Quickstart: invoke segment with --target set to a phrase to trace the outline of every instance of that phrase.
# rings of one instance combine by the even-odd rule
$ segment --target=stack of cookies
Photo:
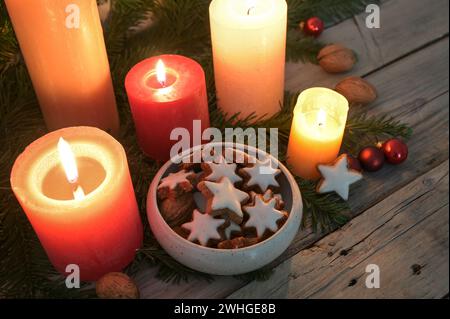
[[[206,157],[203,149],[201,156],[195,161],[195,155],[191,154],[188,159],[178,166],[178,170],[161,179],[157,192],[159,209],[163,217],[169,226],[181,236],[190,241],[202,246],[220,249],[236,249],[251,246],[270,237],[279,230],[288,218],[288,214],[284,209],[284,202],[280,190],[279,179],[281,175],[281,170],[275,167],[270,159],[259,159],[242,151],[233,149],[222,149],[222,152],[208,151]]]

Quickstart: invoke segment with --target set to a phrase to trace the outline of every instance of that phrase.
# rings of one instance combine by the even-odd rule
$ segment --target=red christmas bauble
[[[303,32],[308,35],[315,37],[318,37],[323,32],[324,28],[324,24],[322,20],[320,18],[316,17],[311,17],[304,23],[303,28]]]
[[[397,165],[402,163],[407,159],[408,155],[408,148],[406,144],[402,141],[398,139],[394,138],[383,143],[382,147],[382,151],[383,151],[387,161],[392,164]]]
[[[383,152],[378,148],[373,146],[369,146],[361,150],[358,157],[359,160],[364,169],[368,171],[373,172],[380,170],[383,166],[385,162],[385,158]]]
[[[348,155],[347,157],[348,161],[348,168],[354,170],[359,171],[357,172],[362,172],[363,170],[361,164],[358,159],[352,156]]]

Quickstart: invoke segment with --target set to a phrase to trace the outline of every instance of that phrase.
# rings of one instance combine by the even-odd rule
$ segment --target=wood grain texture
[[[355,49],[359,54],[360,61],[352,74],[367,75],[367,79],[377,87],[380,97],[375,103],[367,107],[370,113],[378,114],[387,113],[412,125],[415,131],[412,139],[409,143],[410,155],[408,162],[399,167],[386,166],[381,172],[373,174],[352,189],[350,204],[352,208],[352,216],[357,216],[389,195],[395,192],[448,159],[448,37],[441,38],[448,32],[448,19],[443,8],[448,8],[448,2],[444,0],[429,1],[425,6],[422,0],[391,0],[382,5],[382,28],[378,30],[363,30],[360,25],[364,15],[348,20],[329,29],[324,33],[323,40],[327,42],[339,42]],[[229,295],[247,284],[230,277],[217,277],[215,281],[210,283],[193,280],[186,284],[174,285],[164,283],[154,277],[155,269],[148,269],[138,274],[136,278],[143,298],[221,298]],[[345,75],[334,76],[324,73],[318,66],[295,64],[289,64],[287,70],[287,88],[295,91],[312,86],[332,86]],[[308,228],[300,231],[290,248],[273,264],[275,266],[297,254],[301,250],[313,244],[327,234],[315,234]],[[413,27],[419,20],[423,24],[419,27]],[[409,12],[406,16],[398,12]],[[393,31],[397,37],[389,36]],[[384,12],[389,19],[383,17]]]
[[[300,91],[313,86],[323,86],[333,88],[344,76],[353,75],[364,76],[405,55],[422,47],[427,44],[448,34],[449,26],[448,12],[449,4],[448,0],[432,0],[428,1],[416,0],[393,0],[384,2],[381,6],[381,29],[368,29],[365,25],[366,13],[361,13],[353,19],[349,19],[325,31],[320,39],[325,43],[340,43],[354,50],[358,56],[358,62],[349,74],[328,74],[317,65],[294,63],[288,63],[286,73],[286,88],[292,92]]]
[[[229,298],[442,298],[448,292],[449,268],[449,227],[448,222],[449,162],[447,161],[421,176],[368,210],[341,229],[327,236],[312,247],[301,252],[277,267],[276,274],[267,282],[254,282],[232,294]],[[380,266],[380,289],[368,289],[364,283],[367,277],[366,268],[370,263]]]

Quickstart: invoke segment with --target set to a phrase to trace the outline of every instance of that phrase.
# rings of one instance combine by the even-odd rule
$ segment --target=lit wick
[[[250,16],[252,10],[256,8],[256,4],[255,2],[257,1],[253,0],[251,0],[247,2],[248,9],[247,12],[247,16]]]
[[[71,185],[73,189],[72,191],[74,196],[74,200],[82,200],[85,196],[84,190],[82,188],[78,183],[78,171],[76,162],[75,157],[69,145],[61,136],[58,142],[58,150],[60,159],[66,175],[68,181]]]
[[[160,59],[159,59],[156,66],[156,73],[158,82],[160,83],[163,88],[166,86],[166,73],[165,66],[162,60]]]
[[[317,118],[318,126],[321,127],[325,125],[326,121],[326,112],[324,110],[320,109],[318,113]]]

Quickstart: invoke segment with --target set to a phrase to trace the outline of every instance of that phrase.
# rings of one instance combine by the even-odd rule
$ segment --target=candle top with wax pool
[[[212,0],[210,7],[210,18],[217,23],[225,25],[230,28],[245,29],[253,29],[255,28],[266,27],[268,23],[278,23],[279,20],[283,19],[287,11],[287,5],[285,0]]]
[[[125,80],[125,84],[128,94],[132,94],[134,98],[143,101],[154,101],[162,103],[180,100],[186,98],[199,91],[205,84],[205,76],[202,67],[195,61],[186,57],[178,55],[162,55],[146,59],[135,65],[128,73]],[[165,74],[161,78],[161,71]]]
[[[97,201],[99,197],[104,197],[106,186],[110,189],[114,189],[119,180],[128,170],[125,152],[121,144],[104,131],[91,127],[70,127],[51,132],[30,144],[16,160],[13,166],[11,174],[11,185],[19,199],[37,211],[45,210],[49,214],[59,214],[69,209],[77,209],[89,206],[93,201]],[[61,159],[58,149],[58,142],[61,137],[68,143],[78,161],[81,171],[84,178],[83,167],[89,172],[89,178],[85,186],[86,196],[81,200],[75,200],[71,194],[66,198],[61,197],[62,190],[57,188],[61,188],[68,182],[64,173],[60,174]],[[48,180],[58,180],[59,185],[49,185],[52,187],[46,187],[46,182]],[[82,214],[78,218],[83,218]]]

